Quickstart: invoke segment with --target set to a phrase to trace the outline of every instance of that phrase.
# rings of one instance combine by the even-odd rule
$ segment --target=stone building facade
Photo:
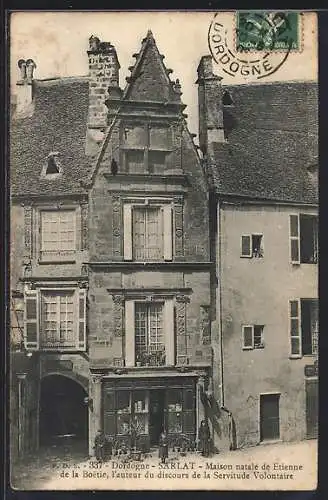
[[[119,63],[114,46],[95,37],[89,39],[89,77],[36,80],[26,74],[27,61],[19,61],[22,77],[17,86],[17,103],[12,115],[11,153],[12,237],[12,260],[11,287],[14,295],[20,297],[24,307],[23,347],[17,349],[21,358],[32,357],[37,374],[30,378],[39,397],[26,399],[26,406],[36,405],[33,421],[35,431],[34,448],[55,441],[59,443],[70,437],[79,437],[92,456],[95,433],[100,428],[122,447],[131,441],[131,426],[137,426],[141,446],[146,449],[157,444],[160,431],[165,428],[172,443],[184,436],[187,443],[194,442],[204,410],[201,400],[211,381],[212,353],[210,334],[210,261],[208,192],[205,175],[193,139],[187,128],[179,81],[171,81],[152,34],[148,32],[142,44],[124,91],[119,86]],[[15,396],[12,390],[12,429],[15,430]],[[12,368],[12,386],[17,387],[19,370]]]
[[[276,440],[293,441],[317,436],[318,419],[318,372],[317,368],[318,326],[318,244],[318,91],[316,82],[301,82],[222,86],[220,77],[213,74],[211,58],[204,56],[198,69],[200,120],[200,143],[208,173],[211,211],[211,258],[215,263],[217,280],[213,293],[216,306],[212,327],[212,338],[215,360],[213,367],[215,398],[224,409],[214,413],[209,409],[214,428],[224,429],[223,436],[213,432],[219,447],[241,447]]]
[[[317,360],[318,318],[317,295],[317,87],[315,83],[287,83],[224,87],[213,73],[210,57],[203,57],[198,68],[199,110],[199,148],[187,128],[180,82],[172,80],[150,30],[143,40],[124,90],[120,86],[120,66],[114,45],[92,36],[89,40],[89,76],[43,80],[34,79],[35,62],[21,60],[16,102],[11,115],[11,439],[12,457],[20,457],[43,446],[72,439],[82,444],[85,452],[92,456],[95,433],[101,428],[119,447],[130,446],[136,432],[141,449],[157,446],[160,431],[167,430],[171,445],[196,442],[201,419],[208,418],[215,446],[220,450],[280,439],[288,441],[317,435]]]

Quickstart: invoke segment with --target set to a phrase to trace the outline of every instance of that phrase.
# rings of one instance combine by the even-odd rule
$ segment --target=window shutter
[[[300,264],[300,226],[299,215],[290,215],[290,225],[289,223],[290,229],[290,255],[291,263],[296,264]]]
[[[116,409],[115,406],[115,391],[105,388],[103,394],[103,400],[104,416],[103,429],[105,434],[111,436],[115,436],[116,432],[116,422],[115,413]]]
[[[242,235],[241,238],[241,256],[244,257],[252,257],[252,253],[251,236],[249,235]]]
[[[243,344],[243,348],[246,349],[250,349],[254,348],[254,326],[252,325],[244,325],[242,326]]]
[[[132,260],[132,206],[129,204],[124,204],[123,208],[124,230],[124,237],[123,241],[124,251],[124,260]]]
[[[87,289],[80,289],[78,292],[78,319],[77,324],[78,332],[77,336],[78,340],[78,350],[86,350],[86,311]]]
[[[291,356],[302,356],[301,347],[301,323],[300,319],[301,311],[301,306],[300,299],[289,300],[289,306],[290,328],[291,352]]]
[[[125,303],[125,358],[126,366],[131,367],[135,366],[135,303],[131,300],[126,300]]]
[[[163,208],[163,232],[164,254],[164,260],[168,261],[172,260],[172,209],[171,205],[165,205]]]
[[[25,292],[24,325],[24,342],[26,349],[33,349],[35,350],[39,348],[39,294],[37,290],[30,290]]]
[[[166,365],[175,365],[175,348],[174,325],[174,304],[173,299],[165,300],[164,307],[164,321],[165,343]]]

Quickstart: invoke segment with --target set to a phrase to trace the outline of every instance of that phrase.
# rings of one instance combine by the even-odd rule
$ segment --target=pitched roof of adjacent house
[[[92,160],[85,155],[85,143],[88,108],[88,77],[75,77],[73,78],[61,78],[33,81],[33,102],[31,112],[24,117],[13,117],[10,136],[10,178],[11,192],[12,196],[50,195],[59,196],[86,193],[80,182],[88,180],[90,173]],[[48,158],[53,152],[58,153],[58,159],[62,172],[57,176],[49,176],[41,175],[47,164]]]
[[[225,86],[232,99],[232,104],[224,107],[224,122],[227,138],[227,142],[214,144],[214,157],[209,166],[209,177],[213,188],[221,195],[238,195],[254,198],[315,204],[318,200],[318,179],[317,175],[318,159],[318,87],[315,82],[285,82],[261,84]]]

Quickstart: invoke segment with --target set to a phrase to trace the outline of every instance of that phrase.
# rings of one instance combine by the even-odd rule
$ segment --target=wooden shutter
[[[290,257],[291,263],[296,264],[300,264],[300,226],[299,215],[290,215],[289,218],[290,240]]]
[[[301,320],[300,322],[301,314],[301,306],[300,299],[289,300],[289,307],[290,329],[291,355],[292,356],[302,356],[301,343]]]
[[[164,307],[164,323],[165,345],[166,361],[166,365],[175,365],[175,347],[174,324],[174,306],[173,299],[165,300]]]
[[[243,345],[243,349],[253,349],[254,347],[254,326],[252,325],[243,325],[242,328]]]
[[[132,260],[132,208],[130,204],[124,204],[123,209],[124,231],[123,245],[124,247],[124,260]]]
[[[78,331],[77,335],[78,341],[78,350],[86,350],[86,311],[87,289],[79,289],[78,292],[78,316],[77,327]]]
[[[241,238],[241,256],[244,257],[252,257],[252,246],[251,235],[242,235]]]
[[[103,418],[103,429],[105,434],[111,436],[115,436],[116,432],[116,414],[115,395],[115,391],[105,387],[103,393],[103,411],[104,409]]]
[[[127,367],[131,367],[135,366],[135,304],[133,300],[126,300],[125,303],[125,362]]]
[[[31,349],[35,350],[39,348],[39,292],[36,290],[29,290],[25,291],[24,324],[24,342],[26,349]]]
[[[193,436],[195,432],[196,424],[195,418],[196,410],[196,394],[195,387],[191,388],[184,388],[183,393],[183,433],[188,434]]]
[[[172,209],[171,205],[165,205],[163,208],[163,230],[164,260],[171,261],[172,259]]]

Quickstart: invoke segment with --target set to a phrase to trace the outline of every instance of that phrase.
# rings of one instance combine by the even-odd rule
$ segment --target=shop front
[[[198,417],[196,399],[197,387],[197,377],[164,377],[163,378],[125,379],[112,379],[103,381],[102,402],[103,429],[105,434],[114,441],[118,447],[125,447],[136,446],[140,449],[146,451],[158,445],[160,433],[164,430],[167,434],[171,446],[179,446],[180,442],[185,442],[187,446],[191,446],[195,443]]]

